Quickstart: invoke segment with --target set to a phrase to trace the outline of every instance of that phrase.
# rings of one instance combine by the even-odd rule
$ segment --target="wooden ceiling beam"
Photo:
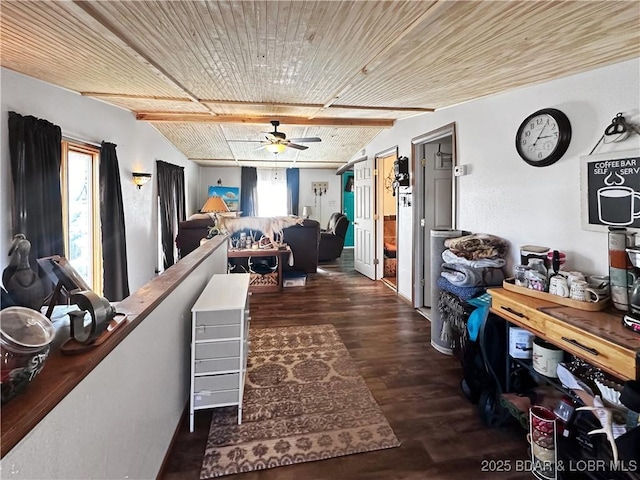
[[[200,99],[200,103],[220,105],[249,106],[256,106],[282,108],[290,107],[295,108],[323,108],[322,104],[292,103],[284,103],[252,101]],[[154,100],[162,101],[183,102],[192,102],[187,98],[159,96],[152,96],[112,93],[88,92],[81,92],[81,95],[97,98],[110,99]],[[425,107],[372,106],[356,105],[333,104],[328,108],[339,109],[385,111],[416,112],[424,113],[427,112],[434,112],[435,108]]]
[[[250,101],[222,100],[201,99],[202,103],[221,105],[254,106],[277,107],[323,108],[323,104],[291,103],[285,103]],[[428,107],[402,107],[388,106],[354,105],[334,104],[330,107],[337,109],[367,110],[388,111],[428,112],[432,112],[436,109]]]
[[[271,120],[278,119],[283,125],[301,125],[324,126],[351,127],[367,127],[388,128],[394,125],[395,120],[391,119],[347,118],[332,118],[322,117],[318,118],[271,116],[252,117],[244,116],[214,116],[204,113],[183,113],[165,112],[161,113],[153,112],[141,112],[136,114],[136,119],[141,121],[154,122],[173,122],[231,124],[244,124],[251,125],[256,124],[260,125],[265,124],[269,124]]]

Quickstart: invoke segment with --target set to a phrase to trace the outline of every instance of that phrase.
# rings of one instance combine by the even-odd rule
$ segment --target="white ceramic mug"
[[[604,289],[608,289],[610,284],[610,278],[607,274],[606,276],[602,275],[591,275],[588,282],[591,288],[599,289],[598,288]]]
[[[586,280],[584,276],[581,272],[573,271],[568,273],[570,274],[567,276],[568,285],[571,289],[572,284],[576,281],[585,281],[586,284]]]
[[[569,297],[570,292],[567,279],[561,276],[552,276],[550,282],[549,293],[563,297]]]
[[[606,291],[594,289],[589,287],[588,286],[585,290],[587,299],[587,301],[596,303],[602,300],[608,296]]]
[[[575,300],[579,301],[592,302],[599,302],[605,298],[601,293],[597,291],[592,288],[589,288],[587,282],[583,280],[576,280],[572,282],[570,289],[570,297]]]
[[[570,298],[577,301],[587,301],[587,281],[583,280],[574,279],[574,280],[570,282]]]

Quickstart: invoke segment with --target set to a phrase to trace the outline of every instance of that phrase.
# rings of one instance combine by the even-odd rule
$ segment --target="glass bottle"
[[[517,265],[515,268],[514,282],[516,286],[527,287],[527,278],[526,274],[529,269],[529,267],[525,265]]]
[[[536,286],[534,287],[536,290],[547,291],[548,289],[547,274],[547,270],[544,264],[543,259],[537,258],[531,258],[528,262],[528,266],[531,271],[537,272],[541,275],[536,276]],[[531,285],[528,286],[531,288]]]

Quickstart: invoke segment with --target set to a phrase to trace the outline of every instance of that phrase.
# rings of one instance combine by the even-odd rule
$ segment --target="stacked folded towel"
[[[482,234],[473,234],[460,237],[447,239],[444,244],[447,249],[443,251],[442,258],[444,262],[441,267],[441,276],[451,284],[457,287],[484,287],[501,285],[505,277],[502,268],[506,263],[504,258],[508,251],[508,243],[503,239],[494,235]]]
[[[446,239],[443,245],[449,249],[459,257],[463,257],[470,260],[474,260],[490,258],[504,258],[508,252],[508,242],[501,238],[493,235],[485,234],[472,234],[464,236]]]

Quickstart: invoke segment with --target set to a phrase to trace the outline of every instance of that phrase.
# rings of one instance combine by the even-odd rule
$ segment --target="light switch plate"
[[[467,165],[458,165],[454,167],[454,176],[463,176],[467,174]]]

